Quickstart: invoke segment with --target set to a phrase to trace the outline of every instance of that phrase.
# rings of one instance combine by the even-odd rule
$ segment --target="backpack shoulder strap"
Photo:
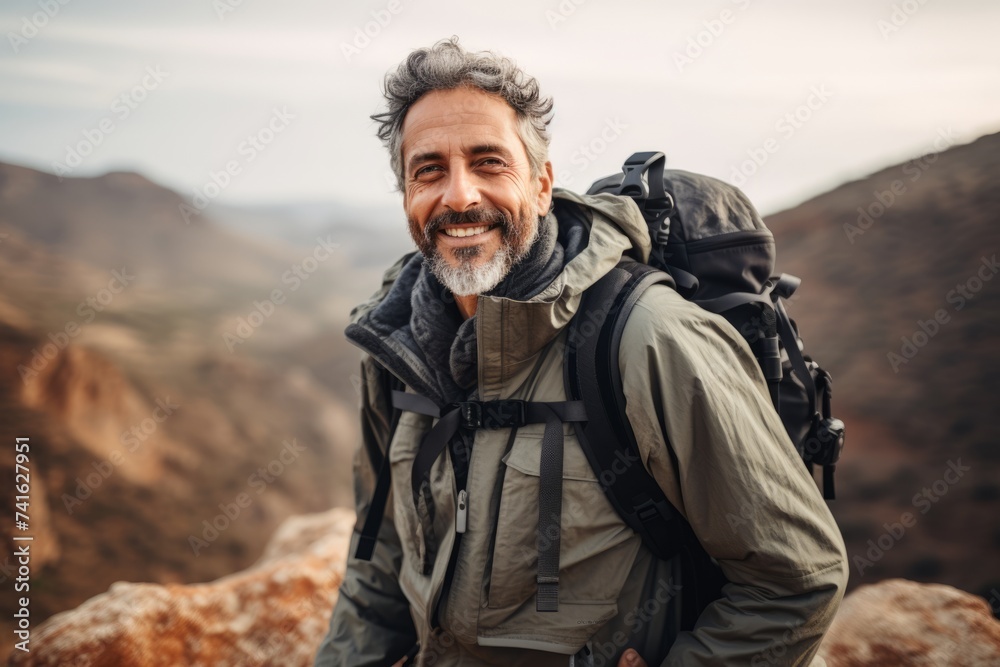
[[[384,450],[380,449],[373,439],[362,438],[372,469],[375,473],[375,484],[370,505],[362,527],[355,553],[355,557],[362,560],[371,560],[387,504],[391,481],[391,469],[389,461],[389,447],[396,430],[401,413],[400,409],[393,406]],[[382,366],[378,365],[381,388],[385,404],[392,405],[391,395],[393,391],[400,391],[405,388],[403,382]]]
[[[564,368],[567,397],[585,402],[588,420],[585,424],[574,423],[578,440],[611,504],[626,523],[639,534],[647,548],[660,559],[674,559],[676,571],[684,584],[672,600],[677,604],[680,629],[691,630],[708,604],[722,596],[722,588],[726,580],[719,566],[704,550],[688,522],[671,504],[656,481],[642,464],[637,442],[627,416],[619,363],[619,348],[624,329],[632,309],[646,289],[655,284],[675,285],[670,275],[644,264],[629,261],[622,263],[587,291],[569,332]]]
[[[582,400],[586,406],[588,422],[574,424],[579,442],[611,504],[627,524],[640,535],[649,549],[660,558],[670,558],[678,552],[684,542],[694,538],[687,523],[669,502],[656,482],[641,463],[637,442],[626,414],[619,363],[619,345],[630,311],[648,287],[656,283],[674,284],[670,276],[650,266],[632,261],[624,261],[602,278],[585,293],[580,309],[570,326],[564,367],[566,391],[570,400]]]

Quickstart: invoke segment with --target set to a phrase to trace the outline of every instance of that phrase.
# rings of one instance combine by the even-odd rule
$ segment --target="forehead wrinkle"
[[[402,129],[403,140],[400,147],[404,158],[409,150],[426,143],[430,144],[426,153],[439,152],[435,145],[444,135],[451,139],[453,135],[477,137],[476,144],[487,144],[506,145],[505,139],[521,141],[517,131],[515,110],[501,98],[481,91],[464,89],[453,89],[441,91],[432,91],[414,103],[404,118]]]

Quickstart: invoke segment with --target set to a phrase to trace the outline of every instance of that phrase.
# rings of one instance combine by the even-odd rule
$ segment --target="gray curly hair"
[[[488,51],[472,53],[460,47],[457,36],[438,42],[431,47],[415,50],[393,71],[386,74],[383,92],[387,109],[370,117],[378,123],[377,135],[390,153],[390,163],[400,191],[405,187],[401,151],[403,121],[410,107],[423,95],[434,90],[446,90],[464,86],[471,86],[503,98],[516,112],[518,134],[527,152],[532,177],[542,173],[548,154],[549,137],[547,126],[551,120],[553,103],[550,97],[543,97],[536,79],[527,75],[511,60]]]

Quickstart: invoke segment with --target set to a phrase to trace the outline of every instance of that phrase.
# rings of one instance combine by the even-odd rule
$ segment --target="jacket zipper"
[[[749,245],[755,245],[774,241],[773,235],[768,230],[743,230],[687,242],[687,253],[695,254],[728,248]]]
[[[445,587],[449,588],[454,574],[463,535],[467,526],[468,506],[469,495],[466,489],[468,472],[471,467],[472,448],[463,434],[463,442],[468,455],[459,475],[459,469],[455,470],[456,484],[462,488],[458,491],[459,509],[456,514],[456,534],[450,555],[445,577],[436,599],[432,604],[433,610],[430,623],[432,630],[440,628],[439,610]],[[513,445],[518,430],[515,426],[511,431],[500,465],[503,466],[498,473],[499,486],[494,486],[493,499],[497,501],[493,516],[491,537],[488,549],[488,563],[487,567],[491,567],[493,548],[496,538],[499,509],[498,494],[502,488],[503,477],[507,467],[505,460]],[[528,378],[527,385],[533,388],[543,362],[556,340],[552,340],[539,356]],[[461,511],[461,501],[464,496],[465,510]],[[477,335],[479,323],[477,319]]]
[[[472,447],[469,446],[465,433],[460,434],[467,457],[461,466],[455,465],[456,458],[450,445],[448,450],[451,455],[455,474],[456,484],[461,487],[458,493],[458,509],[456,513],[456,533],[443,582],[432,605],[433,610],[430,624],[432,629],[440,628],[439,611],[445,588],[450,588],[451,581],[456,566],[462,538],[465,532],[468,510],[468,493],[466,489],[468,469],[471,465]],[[464,498],[465,510],[460,509]]]
[[[458,494],[456,521],[456,532],[460,534],[465,533],[467,525],[468,505],[468,492],[463,488]]]

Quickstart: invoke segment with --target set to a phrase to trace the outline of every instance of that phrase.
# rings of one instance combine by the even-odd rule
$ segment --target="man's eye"
[[[415,173],[415,177],[420,177],[432,173],[432,172],[440,170],[440,167],[437,165],[428,165],[418,169]]]

